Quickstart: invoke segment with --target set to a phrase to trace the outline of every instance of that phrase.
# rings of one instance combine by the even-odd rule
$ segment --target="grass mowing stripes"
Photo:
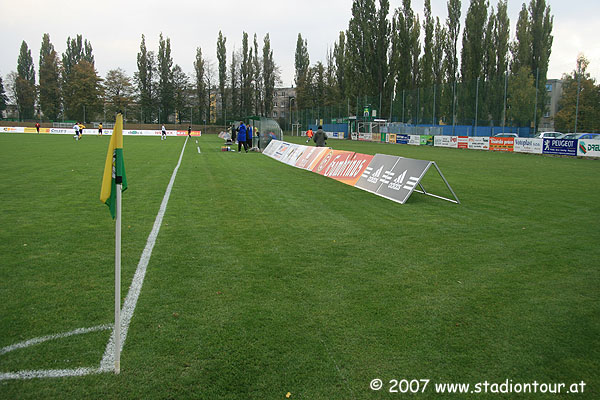
[[[290,391],[293,398],[314,399],[386,398],[391,393],[370,391],[368,384],[373,378],[389,379],[432,379],[424,398],[437,398],[431,385],[435,382],[580,382],[588,383],[582,398],[598,398],[599,341],[598,216],[598,161],[516,154],[329,140],[332,147],[371,154],[382,153],[436,161],[463,204],[457,205],[415,193],[404,206],[318,175],[284,165],[259,154],[218,152],[222,140],[206,135],[199,139],[202,155],[191,145],[186,149],[122,355],[122,373],[63,379],[0,382],[0,398],[81,397],[252,399],[283,398]],[[0,205],[3,210],[0,247],[1,306],[0,347],[34,337],[112,322],[113,226],[107,208],[97,201],[107,138],[85,137],[79,144],[64,136],[1,135]],[[184,140],[126,137],[124,147],[129,189],[124,193],[123,288],[124,297]],[[100,332],[0,356],[0,371],[30,368],[89,366],[101,357],[109,332]],[[446,189],[434,169],[429,171],[424,182],[426,189],[439,194]]]

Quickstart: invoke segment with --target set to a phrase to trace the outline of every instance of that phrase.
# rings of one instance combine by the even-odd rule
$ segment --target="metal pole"
[[[477,77],[476,82],[476,98],[475,117],[475,127],[473,136],[477,136],[477,122],[478,114],[478,95],[479,81],[479,77]]]
[[[453,85],[452,104],[452,135],[454,135],[455,131],[455,112],[456,92],[456,80],[454,80]]]
[[[578,70],[578,83],[577,88],[576,105],[575,124],[574,129],[574,133],[577,133],[578,113],[579,104],[580,88],[581,75]]]
[[[502,133],[505,133],[506,115],[507,94],[507,87],[508,77],[508,73],[506,70],[505,75],[504,95],[504,101],[503,118]]]
[[[534,117],[534,129],[533,134],[535,137],[536,132],[537,118],[537,109],[538,97],[539,77],[539,66],[536,70],[536,94],[535,98]]]
[[[402,104],[402,122],[404,125],[405,121],[405,89],[403,89]]]
[[[120,315],[121,299],[120,288],[121,284],[120,280],[121,270],[121,220],[122,188],[122,184],[118,183],[116,186],[116,210],[115,233],[115,312],[114,340],[115,346],[115,374],[120,374],[120,349],[121,345],[120,330]]]
[[[436,114],[435,116],[436,110],[436,86],[434,82],[434,90],[433,107],[433,124],[431,125],[435,126],[436,124]]]

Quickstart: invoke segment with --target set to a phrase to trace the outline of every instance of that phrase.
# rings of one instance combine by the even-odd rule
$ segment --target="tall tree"
[[[153,52],[147,50],[144,36],[143,34],[140,46],[140,51],[137,55],[137,64],[138,70],[135,74],[135,79],[137,86],[139,100],[142,116],[142,120],[147,123],[153,120],[155,94],[154,79],[155,79],[156,65],[155,57]]]
[[[104,102],[105,100],[104,110],[111,119],[118,111],[125,112],[134,100],[134,88],[130,78],[125,71],[120,68],[108,70],[104,82]]]
[[[225,87],[226,87],[227,73],[226,46],[226,38],[223,36],[221,31],[219,31],[219,35],[217,41],[217,57],[218,61],[219,81],[219,93],[221,100],[221,112],[220,119],[221,123],[226,124],[225,115],[227,108],[227,103]]]
[[[194,62],[195,78],[195,90],[196,96],[198,103],[198,109],[199,115],[202,120],[207,119],[210,114],[210,104],[209,100],[207,87],[206,83],[205,62],[202,56],[202,52],[200,47],[198,47],[196,53],[196,58]]]
[[[561,99],[559,103],[559,110],[554,119],[555,125],[555,129],[564,132],[575,132],[575,120],[577,117],[577,132],[600,132],[600,88],[587,71],[589,62],[582,53],[578,56],[576,69],[569,74],[563,75],[563,90]]]
[[[62,77],[62,89],[64,108],[64,113],[67,118],[74,119],[79,115],[81,120],[83,116],[82,108],[83,106],[80,102],[80,98],[76,92],[75,84],[72,80],[72,75],[75,68],[79,63],[85,61],[88,65],[81,69],[89,72],[89,65],[98,78],[94,68],[94,57],[92,53],[92,45],[87,39],[83,39],[82,35],[78,35],[72,39],[68,36],[66,49],[62,56],[62,67],[61,71]],[[77,86],[81,83],[77,81]],[[80,70],[80,77],[82,71]]]
[[[461,61],[461,75],[463,83],[461,87],[460,114],[464,122],[476,123],[475,118],[479,119],[481,115],[478,109],[478,98],[480,91],[479,84],[483,82],[483,78],[485,54],[485,34],[488,17],[487,13],[488,9],[488,0],[471,0],[465,21],[465,27],[462,40]]]
[[[335,63],[336,78],[336,82],[340,95],[345,96],[346,94],[346,83],[345,76],[346,68],[345,52],[346,54],[345,37],[345,31],[340,31],[338,40],[335,42],[333,51]]]
[[[253,75],[252,50],[249,45],[247,32],[243,32],[242,45],[241,74],[241,111],[244,116],[249,116],[252,112],[252,81]]]
[[[448,116],[448,123],[454,123],[456,119],[457,91],[456,90],[457,86],[459,62],[458,59],[458,39],[460,35],[461,0],[448,0],[447,7],[448,16],[446,20],[446,41],[444,50],[445,54],[444,63],[444,69],[446,72],[446,86],[443,95],[443,104],[444,114]]]
[[[205,81],[206,93],[208,101],[208,110],[206,115],[205,120],[211,123],[217,123],[217,105],[216,96],[217,88],[215,80],[215,71],[212,63],[209,59],[205,63]]]
[[[528,126],[533,117],[535,98],[535,87],[534,80],[527,67],[522,67],[519,71],[514,71],[509,80],[507,106],[508,106],[507,115],[508,120],[512,121],[512,124],[516,126]]]
[[[272,115],[273,107],[273,101],[275,93],[275,84],[277,79],[276,72],[276,67],[273,58],[273,52],[271,48],[269,33],[267,33],[264,38],[263,45],[263,53],[262,80],[264,87],[264,111],[265,115]]]
[[[180,124],[185,120],[189,120],[190,116],[190,89],[189,78],[187,75],[177,63],[172,69],[173,79],[173,91],[174,95],[173,104],[176,117],[176,122]]]
[[[173,77],[173,61],[171,55],[171,47],[169,38],[164,39],[161,32],[159,40],[158,65],[158,76],[159,80],[158,85],[158,93],[160,113],[160,122],[169,122],[169,117],[173,112],[175,108],[175,95]]]
[[[8,97],[5,91],[5,90],[3,83],[2,78],[0,75],[0,115],[1,117],[3,111],[6,110],[8,102]]]
[[[424,21],[423,25],[424,35],[424,42],[423,55],[421,59],[421,76],[420,83],[422,96],[421,94],[422,113],[424,121],[433,123],[432,118],[433,118],[434,74],[434,54],[435,26],[434,19],[431,13],[431,4],[430,0],[425,0],[424,5]]]
[[[295,57],[295,72],[296,96],[296,101],[298,109],[303,109],[310,106],[311,100],[309,92],[310,88],[309,73],[310,61],[307,42],[299,33],[297,39]]]
[[[389,27],[385,18],[378,18],[375,0],[353,0],[352,15],[346,32],[347,60],[347,88],[350,99],[354,100],[358,96],[370,96],[377,95],[379,75],[378,64],[384,60],[376,60],[376,46],[385,43],[386,48],[389,40],[385,40],[384,36],[389,34]],[[388,10],[382,10],[381,14],[389,12],[389,3],[385,1]],[[383,57],[387,66],[387,52]],[[381,40],[377,36],[382,36]]]
[[[510,23],[507,12],[507,0],[499,0],[497,7],[497,11],[495,17],[494,39],[492,45],[495,54],[494,67],[495,76],[491,77],[491,94],[489,102],[489,110],[492,120],[496,121],[500,121],[504,119],[504,98],[505,86],[508,70]]]
[[[50,36],[46,32],[43,36],[40,52],[39,67],[39,102],[41,111],[46,119],[53,120],[57,120],[61,110],[60,68],[57,54],[50,40]]]
[[[439,17],[436,17],[435,34],[435,38],[433,48],[433,68],[434,98],[433,100],[434,106],[433,110],[434,114],[432,119],[436,125],[442,116],[444,93],[444,88],[449,89],[449,88],[442,85],[445,79],[444,66],[444,50],[447,39],[447,32],[445,27],[440,22]]]
[[[535,126],[537,126],[537,122],[543,114],[546,102],[547,93],[545,90],[545,85],[553,40],[552,32],[553,26],[553,17],[550,13],[550,6],[547,6],[545,0],[531,0],[529,7],[532,45],[531,52],[532,57],[531,64],[531,71],[537,81],[537,101]]]
[[[22,120],[33,119],[35,112],[35,101],[36,97],[35,76],[34,65],[31,53],[25,41],[23,41],[21,45],[17,66],[16,95],[16,101],[19,113],[19,118]]]
[[[261,59],[258,54],[259,54],[259,48],[258,43],[257,36],[258,35],[254,34],[254,46],[253,69],[253,79],[254,107],[254,115],[260,115],[263,113],[264,105],[263,97],[264,93],[263,87],[262,72]]]
[[[380,96],[380,103],[385,110],[378,109],[380,116],[384,110],[387,113],[389,109],[389,100],[391,92],[393,89],[393,80],[389,76],[389,45],[391,37],[391,25],[388,19],[390,5],[388,0],[379,0],[379,6],[377,10],[375,18],[374,46],[373,53],[371,71],[374,77],[374,86],[375,92],[371,94]]]
[[[103,88],[101,84],[102,80],[95,69],[93,64],[86,60],[81,60],[72,68],[69,80],[69,84],[72,95],[65,99],[65,107],[68,112],[67,117],[73,119],[86,123],[94,119],[99,114],[102,109]]]
[[[230,114],[232,119],[239,119],[241,115],[240,108],[239,83],[240,80],[238,56],[236,54],[235,49],[232,53],[230,69],[230,80],[231,102],[231,112]]]
[[[523,4],[518,17],[516,28],[516,40],[511,45],[512,59],[511,66],[511,70],[515,72],[519,70],[523,67],[530,67],[532,41],[529,23],[529,15],[525,4]]]
[[[404,122],[411,120],[416,124],[418,119],[418,91],[416,91],[419,81],[419,59],[421,50],[420,45],[420,24],[418,16],[414,14],[410,0],[403,0],[402,5],[395,12],[393,23],[392,54],[392,61],[396,74],[396,98],[403,99],[402,103],[405,108],[402,112],[406,111]]]

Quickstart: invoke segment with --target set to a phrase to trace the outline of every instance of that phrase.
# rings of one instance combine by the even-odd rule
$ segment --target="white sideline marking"
[[[141,257],[128,293],[121,310],[121,350],[123,349],[128,330],[144,280],[147,268],[162,222],[178,169],[180,166],[188,138],[186,138],[183,148],[168,185],[152,229]],[[36,370],[27,370],[5,373],[0,372],[0,381],[11,379],[53,378],[63,377],[80,376],[114,371],[114,328],[113,330],[99,367],[85,367],[74,369]],[[69,332],[36,338],[1,348],[0,355],[7,353],[14,350],[27,347],[50,340],[98,331],[112,329],[113,325],[102,325],[90,328],[80,328]]]
[[[188,138],[186,138],[180,157],[171,177],[164,196],[152,230],[149,236],[141,257],[128,293],[121,310],[121,338],[120,351],[123,349],[127,335],[128,330],[144,280],[147,268],[162,222],[177,173],[180,166]],[[100,371],[105,372],[114,371],[114,329],[113,331],[100,364]]]

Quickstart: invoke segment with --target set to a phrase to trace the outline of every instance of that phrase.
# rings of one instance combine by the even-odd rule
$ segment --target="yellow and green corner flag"
[[[100,200],[108,206],[110,210],[113,219],[115,218],[116,196],[116,183],[122,183],[122,191],[127,190],[127,181],[125,171],[123,155],[123,138],[122,134],[123,126],[123,122],[122,113],[117,115],[106,158],[101,190]]]

